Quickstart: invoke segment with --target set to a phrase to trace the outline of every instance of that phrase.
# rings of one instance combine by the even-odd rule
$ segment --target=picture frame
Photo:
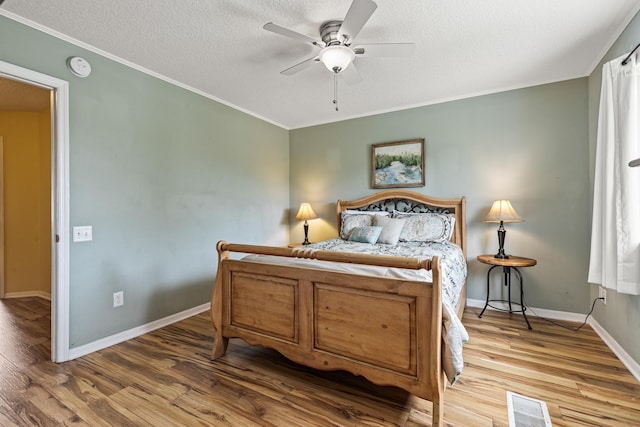
[[[371,188],[401,188],[420,187],[425,186],[425,138],[419,138],[416,139],[376,144],[371,145]]]

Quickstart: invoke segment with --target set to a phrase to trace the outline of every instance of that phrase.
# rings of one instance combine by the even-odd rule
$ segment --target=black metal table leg
[[[491,267],[490,267],[487,273],[487,291],[486,302],[484,307],[478,316],[480,318],[481,318],[486,309],[489,305],[490,297],[490,275],[492,270],[499,266],[493,266]]]
[[[520,286],[520,304],[522,313],[525,320],[529,329],[531,330],[532,328],[528,320],[526,313],[526,308],[524,304],[523,280],[521,273],[517,268],[513,267],[517,274],[519,278]]]
[[[511,302],[511,280],[510,267],[508,266],[504,266],[503,268],[504,282],[504,286],[506,286],[508,290],[508,300],[509,313],[513,313]]]

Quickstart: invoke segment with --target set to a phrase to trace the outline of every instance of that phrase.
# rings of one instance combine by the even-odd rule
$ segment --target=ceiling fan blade
[[[358,57],[411,57],[415,49],[415,44],[411,43],[384,43],[382,44],[365,44],[359,45],[353,48],[354,51]]]
[[[292,75],[307,68],[315,63],[321,62],[318,56],[314,56],[316,57],[309,58],[297,64],[282,71],[281,70],[281,74],[286,75]]]
[[[353,0],[353,1],[346,15],[338,33],[337,37],[340,42],[343,42],[346,37],[347,44],[352,43],[359,33],[364,25],[370,18],[373,13],[377,8],[377,4],[371,0]]]
[[[354,85],[360,83],[362,80],[362,78],[354,63],[352,63],[338,74],[342,75],[345,81],[349,85]]]
[[[325,45],[322,42],[304,34],[297,32],[270,22],[263,26],[263,29],[292,39],[312,44],[319,47],[323,47]]]

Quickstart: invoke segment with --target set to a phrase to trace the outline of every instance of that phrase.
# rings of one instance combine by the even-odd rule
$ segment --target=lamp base
[[[303,243],[302,241],[302,245],[309,245],[310,243],[308,239],[308,232],[309,226],[306,220],[303,226],[304,230],[304,235],[305,237]]]
[[[498,236],[499,244],[499,250],[497,254],[493,257],[500,259],[507,259],[510,257],[504,253],[504,244],[506,232],[503,225],[503,221],[501,221],[497,232]]]

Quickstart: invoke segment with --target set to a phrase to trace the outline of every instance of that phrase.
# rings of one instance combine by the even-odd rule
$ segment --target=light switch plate
[[[92,226],[73,226],[73,242],[81,242],[92,241]]]

